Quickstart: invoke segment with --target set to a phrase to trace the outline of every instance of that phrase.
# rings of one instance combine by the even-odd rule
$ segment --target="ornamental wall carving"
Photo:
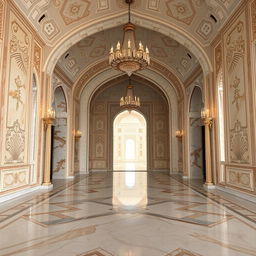
[[[16,18],[14,14],[10,13],[9,29],[8,50],[7,60],[9,64],[9,66],[6,83],[7,83],[6,100],[6,110],[7,108],[6,119],[5,148],[4,159],[5,163],[26,163],[27,159],[28,139],[27,135],[28,121],[27,115],[28,115],[30,82],[31,82],[31,60],[32,38],[31,34],[20,21]]]
[[[247,101],[246,88],[248,85],[248,76],[247,53],[248,55],[247,46],[247,34],[245,13],[242,13],[224,35],[224,42],[225,70],[224,83],[228,105],[229,134],[228,138],[229,142],[229,160],[233,163],[251,163],[250,145],[248,140],[249,134],[249,118],[247,114]]]

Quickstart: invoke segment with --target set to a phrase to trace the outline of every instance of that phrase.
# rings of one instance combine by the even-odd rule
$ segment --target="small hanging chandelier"
[[[124,32],[122,46],[118,41],[115,51],[112,45],[109,55],[109,63],[114,69],[126,72],[130,77],[133,72],[144,69],[150,64],[149,50],[146,46],[145,50],[141,42],[139,43],[139,47],[137,50],[135,39],[135,25],[130,22],[130,5],[134,0],[125,0],[129,7],[128,15],[129,19],[128,23],[124,25]]]
[[[132,110],[136,109],[140,107],[140,101],[139,97],[134,96],[133,87],[131,84],[130,77],[129,78],[129,85],[127,87],[126,95],[125,97],[121,97],[120,102],[120,106],[125,109],[126,109],[130,112]]]

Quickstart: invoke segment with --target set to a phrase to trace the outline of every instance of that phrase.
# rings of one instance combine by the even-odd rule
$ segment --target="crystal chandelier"
[[[127,87],[126,95],[125,97],[121,97],[120,102],[120,106],[123,108],[127,109],[129,111],[136,109],[140,107],[140,101],[139,97],[134,96],[133,87],[131,84],[130,80],[130,76],[129,78],[129,85]]]
[[[122,46],[118,41],[115,51],[112,45],[109,55],[109,63],[114,69],[126,72],[130,77],[133,72],[146,68],[150,63],[149,51],[147,47],[145,49],[140,41],[138,49],[135,43],[135,25],[130,22],[130,5],[134,0],[125,0],[129,7],[128,15],[129,19],[128,23],[124,25],[124,32]]]

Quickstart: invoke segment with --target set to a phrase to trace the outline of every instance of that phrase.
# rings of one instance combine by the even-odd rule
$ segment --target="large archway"
[[[88,95],[88,85],[86,92],[81,94],[80,107],[80,122],[80,128],[83,134],[88,134],[88,137],[82,136],[80,143],[80,165],[83,169],[89,162],[88,170],[113,170],[113,122],[115,118],[122,110],[119,104],[120,98],[125,94],[128,81],[126,77],[122,76],[106,83],[100,84],[91,95]],[[147,132],[149,140],[147,142],[147,153],[148,151],[147,166],[147,170],[170,170],[170,165],[175,167],[177,159],[172,152],[176,152],[176,148],[173,148],[172,139],[172,130],[169,129],[169,125],[176,126],[178,125],[176,113],[173,113],[162,91],[152,83],[134,75],[133,82],[135,95],[139,96],[142,101],[141,107],[139,111],[143,114],[147,121]],[[89,116],[84,115],[87,108],[90,107]],[[169,116],[172,116],[171,123],[169,123]],[[84,154],[85,150],[90,154]],[[175,104],[175,99],[172,103]],[[89,103],[87,98],[89,96]],[[89,147],[87,147],[89,140]]]
[[[132,111],[125,110],[117,115],[113,123],[113,170],[129,170],[133,171],[142,170],[147,170],[147,126],[145,117],[137,111],[132,110]]]

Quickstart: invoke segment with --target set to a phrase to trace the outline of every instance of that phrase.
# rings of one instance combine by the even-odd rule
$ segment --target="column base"
[[[206,183],[202,186],[206,189],[215,189],[216,188],[214,184],[212,183]]]
[[[49,189],[53,189],[53,184],[51,183],[43,183],[41,187],[44,189],[51,190]]]
[[[182,176],[182,179],[188,179],[188,176]]]

